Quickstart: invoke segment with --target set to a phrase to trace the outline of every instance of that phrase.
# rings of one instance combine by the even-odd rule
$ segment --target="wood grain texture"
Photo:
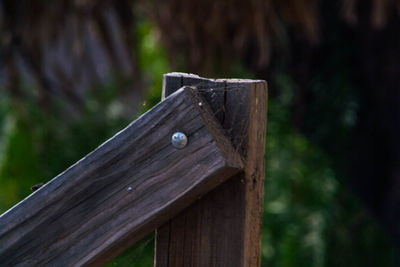
[[[101,146],[8,211],[0,217],[0,266],[44,266],[101,265],[184,209],[204,193],[208,192],[244,167],[240,157],[235,151],[204,100],[190,88],[182,88],[135,121]],[[170,144],[172,134],[177,131],[185,132],[189,141],[185,148],[178,150]]]
[[[156,267],[207,267],[211,266],[220,267],[239,267],[260,266],[261,250],[262,218],[265,168],[264,161],[267,106],[267,87],[265,81],[249,80],[221,79],[217,80],[205,79],[196,75],[180,73],[172,73],[164,76],[164,96],[168,96],[183,85],[192,85],[197,87],[211,107],[234,146],[235,150],[239,152],[245,164],[245,171],[238,174],[228,180],[193,204],[188,208],[156,231]]]

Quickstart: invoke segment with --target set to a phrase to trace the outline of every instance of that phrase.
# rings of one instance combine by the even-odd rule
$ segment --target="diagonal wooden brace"
[[[64,266],[81,265],[102,265],[138,240],[172,218],[199,198],[241,170],[243,166],[241,158],[224,134],[221,126],[214,116],[206,101],[191,88],[186,87],[178,90],[148,112],[143,115],[98,148],[36,191],[24,200],[0,216],[0,262],[2,266],[44,266],[60,264]],[[171,145],[171,136],[177,131],[185,133],[189,143],[182,149],[177,149]]]

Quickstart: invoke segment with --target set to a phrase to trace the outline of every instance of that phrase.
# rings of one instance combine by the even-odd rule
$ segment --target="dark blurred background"
[[[170,71],[192,72],[209,78],[254,78],[267,80],[269,85],[269,103],[262,257],[262,266],[400,266],[400,131],[400,0],[248,0],[193,1],[177,0],[122,0],[118,1],[76,0],[0,0],[0,214],[30,194],[30,186],[40,182],[46,182],[89,152],[160,100],[163,74]],[[150,235],[108,264],[112,266],[152,266],[154,236]]]

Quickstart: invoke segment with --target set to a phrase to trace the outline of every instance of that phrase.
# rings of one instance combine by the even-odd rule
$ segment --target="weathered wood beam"
[[[191,206],[156,231],[156,267],[181,267],[225,266],[246,267],[260,266],[261,254],[262,220],[264,184],[264,160],[267,113],[267,86],[265,81],[256,80],[220,79],[216,80],[202,78],[196,75],[177,73],[171,73],[164,76],[163,96],[168,96],[182,86],[190,85],[198,87],[204,97],[210,105],[231,141],[235,149],[241,154],[245,164],[245,170],[227,181],[211,192],[205,195]]]
[[[44,266],[101,265],[162,224],[209,191],[239,171],[243,166],[240,156],[234,150],[229,140],[224,136],[222,128],[216,120],[204,99],[190,88],[182,88],[163,101],[77,163],[39,189],[0,217],[0,266]],[[188,145],[182,149],[177,149],[171,145],[171,135],[177,131],[185,133],[188,138]]]

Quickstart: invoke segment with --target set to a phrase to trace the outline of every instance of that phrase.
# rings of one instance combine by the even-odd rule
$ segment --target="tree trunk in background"
[[[358,123],[355,131],[352,155],[350,159],[351,167],[351,186],[373,211],[390,229],[398,244],[400,244],[400,146],[399,140],[400,134],[400,20],[398,16],[389,18],[387,26],[380,29],[372,28],[371,23],[372,3],[368,5],[359,5],[360,13],[359,23],[354,32],[357,47],[356,70],[356,84],[360,99],[360,107]]]

